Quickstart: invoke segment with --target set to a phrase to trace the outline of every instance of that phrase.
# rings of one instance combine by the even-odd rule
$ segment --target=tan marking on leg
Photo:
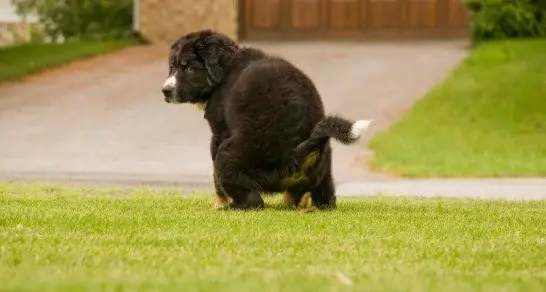
[[[312,207],[311,196],[312,195],[308,192],[306,192],[302,197],[298,206],[298,208],[305,209]]]
[[[291,193],[287,192],[284,192],[283,197],[283,204],[286,206],[294,208],[296,207],[295,205],[295,201]]]
[[[226,208],[230,200],[229,199],[226,195],[224,195],[216,193],[215,198],[214,204],[212,209],[215,210],[222,210]]]

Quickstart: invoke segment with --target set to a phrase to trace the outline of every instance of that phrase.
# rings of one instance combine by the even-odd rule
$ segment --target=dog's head
[[[168,76],[162,88],[162,91],[165,101],[169,103],[205,103],[210,97],[215,88],[223,82],[229,70],[230,65],[236,54],[238,49],[237,44],[225,35],[209,30],[201,30],[186,34],[172,43],[169,56],[169,65]]]

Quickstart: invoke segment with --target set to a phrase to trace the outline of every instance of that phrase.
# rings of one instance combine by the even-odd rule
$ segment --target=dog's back
[[[280,167],[292,158],[293,150],[298,144],[308,138],[313,128],[324,116],[324,108],[317,89],[307,75],[287,61],[278,57],[265,57],[252,63],[243,70],[233,85],[233,92],[225,102],[226,122],[233,136],[238,135],[245,140],[244,148],[245,155],[253,165],[260,164],[272,167]]]

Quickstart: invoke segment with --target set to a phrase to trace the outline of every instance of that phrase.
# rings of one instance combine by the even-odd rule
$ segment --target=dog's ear
[[[195,45],[196,50],[198,55],[204,60],[204,64],[211,77],[214,82],[219,83],[222,81],[225,76],[227,63],[233,58],[237,47],[236,43],[226,36],[206,31],[201,36]]]
[[[220,50],[214,46],[212,46],[206,49],[203,55],[204,62],[205,66],[209,73],[209,74],[214,81],[218,83],[224,78],[225,73],[220,63],[220,58],[221,50]]]

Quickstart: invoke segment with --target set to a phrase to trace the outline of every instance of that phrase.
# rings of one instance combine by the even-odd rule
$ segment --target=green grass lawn
[[[534,40],[502,41],[484,44],[478,47],[440,84],[434,88],[392,127],[374,137],[369,145],[377,154],[370,164],[370,169],[412,177],[501,177],[546,176],[546,39]]]
[[[248,291],[544,291],[546,287],[546,202],[518,202],[392,198],[341,199],[336,211],[307,213],[284,209],[280,204],[280,198],[267,198],[267,210],[246,212],[226,211],[211,211],[212,195],[182,196],[175,191],[138,189],[99,189],[4,183],[0,185],[0,290],[69,291],[95,290]]]
[[[48,68],[54,67],[68,63],[72,61],[116,50],[131,45],[137,44],[139,42],[133,38],[126,40],[94,41],[73,42],[61,44],[29,43],[4,47],[0,47],[0,82],[15,79]]]

